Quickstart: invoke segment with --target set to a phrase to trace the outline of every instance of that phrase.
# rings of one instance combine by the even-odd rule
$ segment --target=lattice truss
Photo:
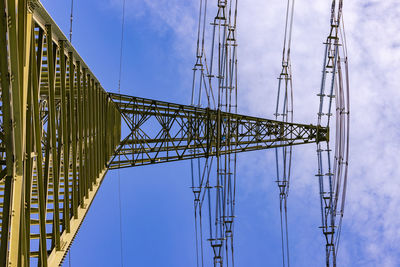
[[[186,105],[182,105],[112,93],[109,93],[110,98],[115,102],[128,128],[127,134],[122,140],[109,166],[111,169],[136,166],[195,158],[216,156],[226,154],[272,148],[278,146],[304,144],[328,139],[328,132],[326,128],[319,128],[315,126],[281,122],[253,117]]]
[[[0,265],[4,266],[39,265],[37,266],[59,265],[79,228],[79,227],[107,170],[106,166],[120,140],[120,115],[117,109],[97,80],[40,4],[23,1],[4,1],[0,1],[0,10],[7,10],[8,22],[1,15],[0,26],[1,30],[0,43],[2,119],[1,150],[1,232]]]

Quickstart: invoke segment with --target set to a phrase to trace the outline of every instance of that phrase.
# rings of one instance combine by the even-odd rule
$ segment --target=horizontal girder
[[[122,140],[109,166],[112,169],[174,161],[194,158],[216,156],[224,154],[258,150],[323,141],[328,140],[328,129],[310,125],[290,123],[224,112],[203,108],[129,96],[113,93],[109,93],[110,98],[114,101],[126,124],[126,136]]]

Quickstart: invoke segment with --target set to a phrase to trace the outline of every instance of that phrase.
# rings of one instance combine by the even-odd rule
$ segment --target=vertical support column
[[[94,108],[95,112],[94,117],[94,132],[95,140],[94,138],[95,158],[95,177],[93,178],[97,179],[98,175],[100,172],[100,155],[99,150],[100,152],[99,137],[100,139],[99,132],[99,85],[96,81],[94,89]]]
[[[47,254],[46,231],[46,199],[47,185],[44,180],[43,173],[42,145],[41,143],[42,131],[39,107],[39,88],[41,73],[43,46],[43,30],[39,29],[38,43],[37,48],[37,55],[34,55],[35,51],[35,45],[32,41],[31,59],[32,58],[31,66],[32,78],[32,92],[33,114],[33,128],[36,158],[36,168],[39,214],[39,231],[40,235],[39,244],[39,262],[45,267],[47,266]],[[32,27],[32,36],[34,36],[34,30]]]
[[[4,141],[6,148],[6,170],[5,183],[2,218],[1,240],[0,247],[0,266],[6,266],[7,262],[9,231],[9,217],[12,180],[14,175],[13,156],[13,151],[14,143],[13,145],[12,110],[10,90],[11,88],[11,76],[8,55],[7,34],[9,30],[7,26],[7,13],[3,11],[0,15],[0,78],[2,94],[1,95],[2,100],[3,126],[5,137]],[[0,10],[6,10],[5,0],[0,0]]]
[[[83,178],[83,153],[82,149],[83,135],[83,110],[82,106],[81,77],[81,69],[80,62],[78,61],[76,62],[77,80],[77,115],[78,137],[78,155],[79,159],[78,170],[79,175],[78,178],[78,186],[75,198],[77,202],[74,208],[74,218],[77,219],[78,206],[82,203],[83,197],[83,192],[84,187]]]
[[[83,76],[82,74],[83,80],[82,82],[83,86],[83,96],[82,103],[83,112],[82,117],[84,128],[82,129],[83,135],[83,141],[84,161],[83,185],[83,195],[85,199],[88,195],[88,181],[90,176],[90,171],[88,163],[88,127],[88,84],[89,80],[86,72],[86,68],[84,68],[83,71]]]
[[[69,142],[67,112],[67,106],[66,83],[66,68],[65,51],[64,53],[65,45],[65,41],[59,41],[60,47],[61,83],[61,107],[62,141],[63,155],[62,160],[63,164],[64,188],[64,197],[63,210],[64,216],[63,225],[66,230],[69,231],[69,217],[65,217],[68,213],[69,205],[68,184],[69,164]]]
[[[20,265],[23,266],[29,262],[30,250],[30,229],[31,207],[31,199],[33,179],[33,152],[33,141],[34,143],[32,124],[32,109],[33,105],[32,100],[32,90],[33,82],[34,77],[31,71],[27,73],[29,77],[28,88],[26,116],[26,144],[25,148],[26,154],[25,158],[23,186],[24,194],[24,207],[22,211],[23,213],[21,217],[20,250],[19,261],[21,261]],[[32,61],[35,56],[34,49],[30,59],[29,66],[32,67]],[[32,34],[31,30],[29,33]]]
[[[100,128],[101,138],[100,145],[101,153],[100,157],[101,163],[101,168],[102,170],[105,166],[105,144],[106,146],[105,139],[105,115],[104,117],[105,105],[106,101],[105,94],[102,89],[101,91],[100,89]]]
[[[55,57],[53,49],[52,30],[51,25],[46,25],[47,37],[47,51],[49,90],[49,126],[50,130],[49,133],[48,138],[50,138],[51,153],[53,166],[52,171],[53,184],[54,204],[54,214],[53,212],[54,219],[53,228],[55,247],[56,251],[60,249],[60,229],[59,206],[59,164],[57,151],[56,120],[55,92]]]
[[[27,1],[19,1],[17,6],[17,1],[7,1],[8,23],[8,47],[10,59],[12,97],[10,103],[12,106],[12,118],[14,145],[13,149],[14,167],[13,174],[12,181],[8,181],[8,192],[5,197],[9,197],[10,201],[8,204],[5,198],[4,205],[11,205],[10,209],[7,213],[3,211],[3,218],[8,215],[10,220],[8,251],[8,261],[7,266],[18,266],[21,262],[20,254],[21,246],[22,223],[21,223],[24,198],[24,170],[25,150],[27,97],[29,64],[32,20],[32,14],[27,11]]]
[[[95,162],[94,158],[95,154],[94,147],[94,103],[94,79],[90,77],[90,74],[88,79],[89,83],[88,90],[88,95],[89,111],[91,111],[92,112],[88,112],[89,117],[88,122],[89,120],[89,163],[90,167],[89,186],[89,190],[92,191],[93,189],[93,183],[95,180]]]
[[[75,82],[74,84],[75,76],[75,68],[73,60],[73,53],[69,51],[69,68],[70,74],[69,78],[70,100],[70,115],[71,127],[72,149],[72,196],[71,194],[72,200],[72,213],[77,210],[77,200],[76,195],[77,187],[76,189],[77,183],[77,163],[76,165],[77,157],[77,140],[76,136],[77,129],[76,120],[75,87]],[[69,222],[70,213],[68,213],[68,220]],[[69,228],[68,230],[67,232],[69,232]]]

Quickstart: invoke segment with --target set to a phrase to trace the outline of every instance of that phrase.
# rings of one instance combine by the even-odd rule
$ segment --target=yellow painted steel
[[[1,36],[0,42],[1,110],[1,117],[4,131],[1,135],[0,152],[0,190],[2,194],[0,266],[58,266],[62,261],[88,210],[107,171],[106,166],[120,140],[120,115],[115,105],[85,63],[38,1],[10,1],[0,0],[0,10],[6,10],[7,20],[2,17],[0,21]],[[106,135],[104,129],[110,131],[114,135]]]

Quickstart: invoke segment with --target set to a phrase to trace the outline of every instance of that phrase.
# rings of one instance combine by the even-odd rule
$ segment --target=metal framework
[[[224,155],[235,153],[325,141],[329,140],[329,128],[252,117],[205,108],[170,103],[117,94],[107,93],[79,55],[39,2],[24,0],[0,0],[0,10],[5,11],[0,17],[1,130],[0,135],[0,211],[1,225],[0,266],[58,266],[65,256],[99,188],[108,169],[112,169],[189,159]],[[121,133],[127,133],[125,137],[121,139]]]
[[[121,168],[203,157],[207,157],[240,152],[244,152],[285,146],[302,144],[328,140],[328,128],[319,128],[315,126],[282,122],[236,114],[223,112],[206,108],[200,108],[194,107],[112,93],[109,93],[110,98],[114,101],[128,127],[127,135],[122,140],[109,165],[109,169]]]
[[[24,1],[2,1],[0,3],[0,10],[6,10],[6,17],[2,15],[0,21],[0,54],[2,130],[1,141],[1,227],[0,266],[28,266],[33,263],[42,266],[56,266],[61,262],[80,226],[107,170],[107,164],[120,140],[120,115],[114,103],[110,100],[98,81],[44,9],[40,3]]]

